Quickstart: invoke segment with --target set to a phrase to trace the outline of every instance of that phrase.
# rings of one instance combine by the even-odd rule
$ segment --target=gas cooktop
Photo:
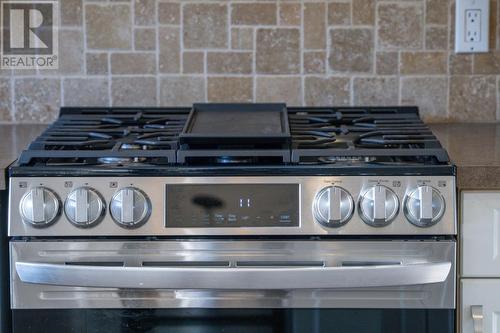
[[[114,169],[143,170],[170,167],[239,167],[252,168],[265,166],[281,168],[315,166],[343,167],[364,166],[418,167],[427,166],[449,166],[448,155],[430,129],[420,120],[417,107],[297,107],[289,108],[284,104],[194,104],[192,108],[62,108],[58,119],[21,154],[16,167],[40,168],[44,171],[65,168],[83,168],[87,170]]]

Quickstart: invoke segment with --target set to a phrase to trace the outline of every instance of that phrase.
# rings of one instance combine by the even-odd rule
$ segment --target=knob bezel
[[[52,225],[58,221],[61,215],[61,201],[59,196],[55,192],[48,188],[43,186],[34,187],[29,189],[22,197],[19,204],[19,213],[23,222],[28,225],[35,228],[40,229],[45,228]],[[54,212],[51,217],[44,222],[39,222],[39,223],[31,221],[28,217],[26,217],[23,211],[24,202],[28,197],[34,189],[40,189],[50,195],[55,207]]]
[[[74,226],[82,229],[86,229],[94,227],[100,223],[104,218],[106,214],[106,204],[104,199],[102,195],[96,190],[92,188],[87,186],[79,187],[73,190],[68,194],[64,203],[64,213],[68,221]],[[67,212],[67,208],[66,208],[69,203],[69,199],[71,195],[77,191],[84,189],[91,192],[97,196],[97,201],[99,204],[99,208],[100,214],[93,220],[86,223],[77,222],[69,216]]]
[[[387,226],[391,224],[397,217],[399,213],[400,209],[400,202],[399,198],[395,192],[387,186],[381,185],[375,185],[368,188],[362,192],[358,201],[358,212],[360,217],[367,225],[378,228]],[[363,200],[365,200],[370,190],[374,189],[379,186],[384,187],[386,191],[390,193],[394,199],[395,207],[394,211],[383,221],[376,221],[374,218],[373,221],[368,217],[366,215],[363,208]]]
[[[346,189],[339,186],[326,186],[319,191],[316,195],[313,202],[313,213],[315,221],[319,223],[323,226],[330,228],[338,228],[343,226],[349,222],[352,218],[354,214],[355,206],[354,200],[352,196]],[[348,213],[344,218],[337,222],[332,222],[326,217],[321,214],[321,210],[319,206],[320,202],[320,198],[325,194],[324,193],[334,188],[336,188],[345,193],[347,196],[349,204],[349,209]]]
[[[125,187],[120,189],[114,193],[110,201],[109,206],[110,215],[113,221],[119,226],[126,229],[136,229],[144,225],[149,219],[151,215],[152,211],[152,207],[151,202],[149,198],[145,192],[135,187]],[[123,223],[118,220],[113,214],[112,205],[115,200],[120,193],[125,190],[131,190],[143,196],[146,207],[143,213],[139,222],[131,224]]]
[[[410,223],[417,227],[422,228],[428,228],[433,226],[440,222],[443,217],[446,210],[446,202],[442,194],[437,189],[432,186],[428,185],[421,185],[423,186],[418,186],[412,190],[408,192],[404,199],[403,207],[403,211],[406,218]],[[408,207],[413,194],[418,191],[420,187],[424,187],[425,186],[429,187],[432,191],[432,196],[435,192],[441,204],[441,208],[436,216],[431,219],[432,220],[423,221],[419,219],[413,215]]]

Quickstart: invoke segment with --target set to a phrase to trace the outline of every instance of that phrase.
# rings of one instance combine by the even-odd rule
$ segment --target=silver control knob
[[[334,186],[330,186],[322,189],[315,197],[313,211],[316,221],[327,227],[339,227],[347,223],[353,215],[354,209],[354,201],[348,191],[340,187]]]
[[[408,194],[405,199],[404,211],[405,215],[410,222],[419,227],[429,227],[439,222],[445,211],[445,200],[438,190],[430,186],[424,185],[426,186],[420,186]]]
[[[29,190],[22,198],[20,202],[20,212],[22,219],[24,222],[36,227],[45,227],[55,222],[60,212],[60,201],[57,195],[49,189],[42,187],[36,187]]]
[[[149,198],[139,189],[131,187],[127,187],[120,190],[114,194],[110,204],[110,210],[113,220],[119,225],[126,228],[137,228],[147,221],[151,212],[151,206]]]
[[[399,200],[396,194],[392,190],[385,186],[377,185],[370,188],[362,194],[359,204],[359,209],[360,215],[364,222],[371,226],[378,227],[386,226],[392,222],[397,215],[399,210]]]
[[[86,228],[91,227],[99,223],[103,219],[105,211],[105,206],[104,201],[98,192],[88,187],[81,187],[72,191],[68,196],[65,202],[64,207],[65,214],[69,221],[77,227]]]

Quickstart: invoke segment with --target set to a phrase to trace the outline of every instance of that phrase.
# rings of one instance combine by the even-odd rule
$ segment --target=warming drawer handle
[[[483,311],[483,306],[481,305],[475,305],[471,306],[471,314],[473,321],[473,323],[474,333],[483,333],[483,322],[484,318]]]
[[[153,267],[79,266],[40,263],[16,262],[15,264],[18,276],[22,282],[37,284],[78,287],[127,288],[182,289],[237,289],[241,290],[284,289],[354,288],[418,285],[444,282],[447,278],[452,266],[451,262],[429,263],[402,265],[391,265],[348,267],[286,267],[274,268],[258,267],[224,268],[202,267]]]

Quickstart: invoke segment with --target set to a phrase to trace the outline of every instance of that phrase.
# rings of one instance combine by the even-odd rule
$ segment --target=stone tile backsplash
[[[418,105],[425,121],[500,121],[500,7],[495,0],[491,0],[490,37],[490,53],[471,55],[454,53],[454,0],[258,0],[60,0],[61,20],[60,35],[60,66],[58,70],[14,71],[0,70],[0,122],[49,122],[56,118],[60,106],[188,106],[195,102],[285,102],[291,105]]]

